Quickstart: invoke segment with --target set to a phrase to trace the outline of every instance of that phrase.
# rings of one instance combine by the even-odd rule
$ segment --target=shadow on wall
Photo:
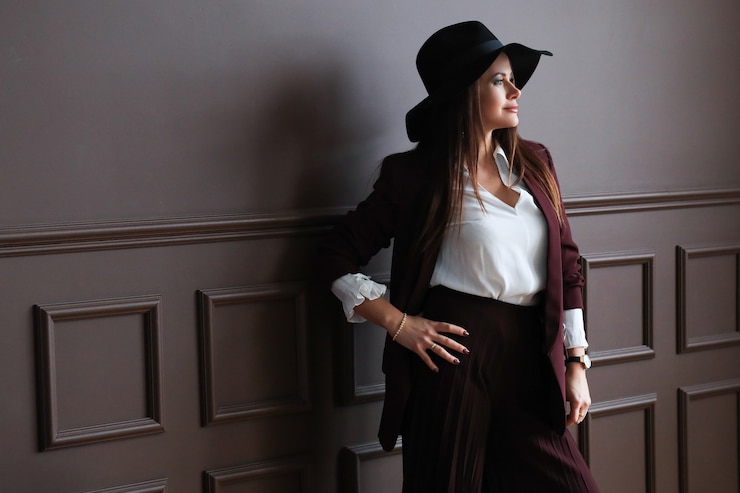
[[[376,136],[381,130],[377,116],[362,111],[361,91],[353,81],[353,75],[339,61],[324,61],[320,63],[283,63],[267,77],[258,111],[253,117],[249,169],[250,189],[260,196],[259,203],[280,204],[280,210],[298,211],[313,208],[351,205],[353,190],[364,189],[377,162],[371,151]],[[325,437],[337,436],[337,424],[331,420],[333,401],[332,361],[336,356],[335,331],[342,320],[340,304],[317,279],[313,246],[323,238],[319,236],[310,238],[293,238],[281,243],[280,263],[274,266],[273,278],[302,278],[305,272],[306,279],[308,375],[312,410],[308,418],[307,428],[310,432],[311,455],[315,467],[326,468],[323,460],[334,455],[340,445]],[[269,197],[279,193],[279,198]]]
[[[265,93],[261,95],[262,103],[257,114],[250,177],[260,184],[254,193],[265,194],[266,203],[280,203],[283,209],[292,210],[339,205],[347,205],[348,190],[367,182],[365,169],[369,159],[367,137],[379,131],[378,123],[373,124],[373,117],[358,110],[359,95],[352,92],[351,74],[338,63],[325,62],[319,63],[282,65],[268,80]],[[269,198],[269,194],[280,194],[279,199]]]

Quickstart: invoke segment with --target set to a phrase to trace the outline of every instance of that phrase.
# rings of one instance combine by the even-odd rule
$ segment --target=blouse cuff
[[[337,279],[332,283],[331,290],[334,295],[341,301],[347,321],[353,323],[361,323],[367,320],[354,312],[354,308],[366,300],[366,299],[373,300],[385,295],[387,289],[385,285],[374,282],[366,275],[359,273],[349,273]]]
[[[588,343],[585,334],[583,311],[581,308],[565,309],[564,312],[564,336],[565,348],[568,349],[576,347],[581,347],[588,348]]]

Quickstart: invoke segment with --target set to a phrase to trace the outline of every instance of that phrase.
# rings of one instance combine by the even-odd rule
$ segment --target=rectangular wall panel
[[[305,286],[296,282],[270,285],[199,291],[202,396],[204,411],[204,425],[271,415],[305,411],[309,409],[306,325]]]
[[[592,404],[586,418],[579,427],[579,441],[585,458],[589,463],[595,477],[600,484],[609,486],[610,491],[655,493],[656,489],[655,405],[657,398],[655,394],[644,395]]]
[[[309,493],[313,491],[310,487],[310,477],[308,465],[304,460],[290,459],[282,459],[248,464],[219,469],[204,471],[205,493]]]
[[[586,285],[584,292],[584,312],[589,343],[589,352],[594,365],[624,362],[654,357],[653,340],[653,266],[655,254],[651,252],[620,252],[618,253],[583,254],[581,262]]]
[[[679,388],[678,392],[679,426],[679,451],[680,493],[703,493],[708,491],[719,493],[733,493],[740,490],[740,378]]]
[[[740,245],[712,245],[685,247],[678,245],[676,249],[676,263],[677,344],[679,353],[736,345],[740,345]]]
[[[47,305],[37,305],[35,309],[40,438],[41,450],[160,432],[164,432],[161,384],[159,295]]]
[[[393,451],[385,453],[378,442],[349,446],[342,449],[340,456],[340,492],[345,493],[383,493],[401,491],[402,481],[402,457],[401,452],[402,446],[400,438]]]

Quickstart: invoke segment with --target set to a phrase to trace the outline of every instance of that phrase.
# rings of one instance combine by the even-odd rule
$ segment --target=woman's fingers
[[[455,334],[466,338],[469,334],[464,328],[453,324],[439,322],[435,322],[433,325],[433,331],[437,333],[432,336],[432,342],[435,342],[455,352],[467,355],[469,352],[468,348],[461,343],[449,337],[442,335],[444,333]],[[450,361],[454,360],[460,362],[445,351],[446,355],[453,359],[444,358]]]
[[[434,343],[430,346],[429,351],[435,354],[450,363],[456,365],[460,365],[460,360],[456,357],[450,354],[441,344]]]
[[[567,426],[574,424],[579,424],[585,419],[588,412],[588,406],[584,406],[574,407],[571,411],[567,417]]]
[[[469,351],[467,347],[451,338],[439,334],[432,340],[436,343],[446,348],[465,355],[469,354]]]
[[[577,364],[566,369],[566,399],[570,405],[570,412],[567,418],[568,425],[581,423],[585,418],[591,404],[590,394],[584,368],[580,368]]]
[[[450,333],[462,336],[466,338],[469,334],[465,329],[459,326],[453,324],[440,322],[434,323],[436,331],[439,333]]]
[[[439,344],[434,343],[425,350],[420,350],[416,352],[422,360],[432,371],[437,372],[440,370],[429,355],[434,354],[451,364],[458,365],[460,364],[460,360],[452,355]]]
[[[435,355],[448,363],[456,365],[460,364],[459,356],[470,354],[468,348],[454,339],[443,334],[452,334],[464,337],[469,333],[463,328],[453,324],[431,321],[419,316],[407,316],[402,331],[398,332],[395,341],[408,349],[414,351],[431,370],[435,371],[439,370],[431,354]]]
[[[450,364],[459,365],[461,360],[457,357],[461,354],[466,355],[470,352],[467,347],[453,339],[441,334],[445,333],[454,334],[465,337],[469,334],[466,330],[453,324],[432,321],[419,317],[409,317],[406,325],[405,346],[413,350],[432,371],[439,371],[431,355],[433,354]]]

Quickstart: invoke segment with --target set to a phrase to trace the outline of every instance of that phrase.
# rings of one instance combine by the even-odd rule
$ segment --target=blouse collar
[[[493,156],[497,166],[501,180],[505,186],[511,187],[518,180],[518,175],[511,170],[510,170],[508,158],[502,148],[498,144],[493,152]]]

